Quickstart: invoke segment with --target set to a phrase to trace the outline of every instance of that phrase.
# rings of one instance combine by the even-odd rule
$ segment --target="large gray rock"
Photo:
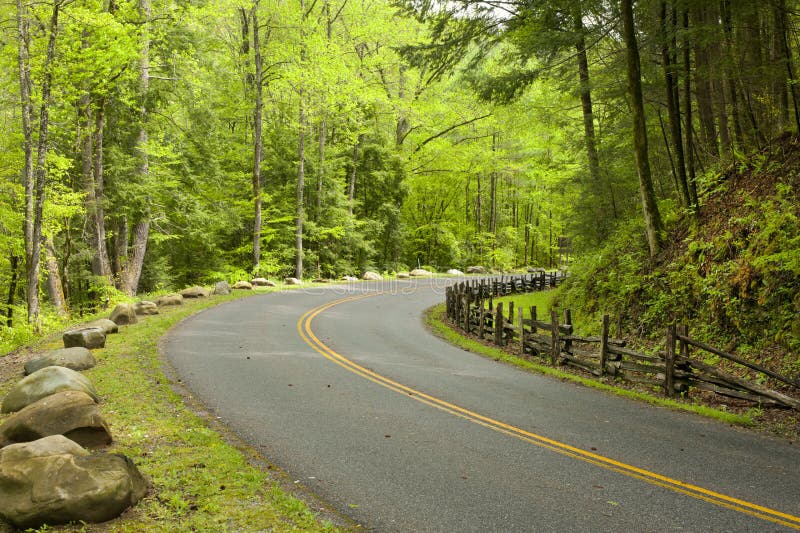
[[[199,286],[194,286],[180,291],[180,295],[184,298],[204,298],[209,296],[209,290],[203,287]]]
[[[470,266],[466,268],[466,273],[471,274],[485,274],[488,272],[487,271],[484,267],[480,266]]]
[[[171,306],[178,305],[182,305],[183,301],[183,296],[180,294],[168,294],[170,295],[159,296],[155,301],[158,307]]]
[[[31,374],[43,368],[50,366],[59,366],[78,371],[89,369],[96,365],[96,360],[89,349],[82,347],[71,347],[50,351],[38,357],[30,360],[24,365],[25,375]]]
[[[409,279],[410,277],[409,273],[407,272],[398,272],[396,275],[397,279]]]
[[[137,323],[137,317],[133,305],[126,303],[120,303],[113,310],[109,318],[118,325],[128,325]]]
[[[276,283],[272,281],[265,278],[256,278],[252,279],[250,283],[255,287],[275,287]]]
[[[434,274],[429,271],[425,269],[419,268],[410,271],[409,274],[412,277],[420,277],[431,276]]]
[[[214,295],[227,295],[231,293],[231,287],[227,281],[221,281],[216,283],[213,292]]]
[[[383,277],[379,274],[375,272],[371,271],[367,271],[362,275],[362,279],[368,281],[379,281],[383,279]]]
[[[253,285],[249,282],[245,281],[238,281],[234,284],[233,289],[238,290],[251,290],[253,289]]]
[[[155,302],[144,300],[134,304],[134,311],[137,316],[149,316],[159,314],[158,306]]]
[[[358,281],[360,280],[356,277],[348,275],[346,275],[341,278],[343,282],[344,281],[351,282]]]
[[[103,318],[88,323],[81,327],[86,328],[97,328],[102,329],[105,335],[114,334],[118,333],[119,327],[117,323],[109,319]]]
[[[76,329],[66,331],[62,336],[63,343],[65,348],[78,347],[83,347],[89,349],[103,348],[105,345],[106,335],[101,328],[91,327]]]
[[[0,412],[7,413],[17,411],[47,396],[66,390],[82,391],[98,402],[99,397],[91,381],[83,375],[73,370],[58,366],[49,366],[35,372],[19,381],[7,394],[0,408]]]
[[[302,281],[296,278],[292,277],[289,277],[285,278],[284,283],[287,285],[302,285]]]
[[[5,419],[0,427],[0,448],[16,443],[28,442],[52,435],[63,435],[84,447],[93,448],[105,446],[112,442],[110,431],[95,400],[82,391],[63,391],[43,398],[29,405]]]
[[[448,271],[447,269],[447,274],[450,275],[461,276],[465,274],[461,271],[457,269],[449,269]]]
[[[0,517],[20,528],[36,528],[46,524],[63,524],[71,521],[102,522],[116,517],[129,507],[137,503],[147,492],[147,483],[133,463],[126,456],[114,454],[92,454],[64,436],[56,435],[28,443],[10,445],[0,450]]]

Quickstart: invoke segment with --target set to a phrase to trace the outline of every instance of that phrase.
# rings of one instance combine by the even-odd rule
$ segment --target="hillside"
[[[800,376],[800,205],[800,137],[786,135],[777,139],[768,147],[706,178],[699,183],[701,210],[696,218],[684,212],[672,217],[663,251],[653,262],[648,259],[647,246],[639,225],[630,225],[619,230],[602,250],[585,258],[574,267],[572,278],[561,294],[561,303],[583,317],[591,325],[601,313],[622,314],[625,332],[657,340],[663,337],[668,321],[673,320],[689,324],[692,334],[792,377]]]

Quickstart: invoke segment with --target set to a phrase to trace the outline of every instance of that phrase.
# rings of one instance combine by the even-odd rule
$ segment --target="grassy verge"
[[[753,417],[749,415],[742,415],[719,410],[706,406],[656,396],[642,392],[621,388],[598,380],[567,372],[558,368],[551,367],[536,363],[464,335],[450,327],[444,320],[445,306],[441,304],[431,308],[426,312],[425,321],[427,325],[434,333],[452,344],[475,353],[533,372],[580,384],[589,387],[609,392],[618,396],[645,402],[653,405],[695,413],[733,425],[752,425]],[[520,295],[505,298],[513,299],[516,305]],[[544,305],[540,302],[528,305]]]
[[[117,531],[121,532],[168,531],[335,531],[336,527],[322,520],[303,502],[282,489],[281,475],[266,472],[273,467],[255,464],[261,460],[255,452],[226,438],[211,421],[196,413],[198,408],[176,391],[163,369],[158,347],[160,337],[181,320],[208,307],[250,295],[250,291],[235,291],[232,295],[186,302],[181,306],[163,309],[160,315],[149,317],[138,324],[121,328],[120,334],[109,336],[105,348],[94,352],[99,365],[84,373],[93,381],[101,396],[101,409],[111,428],[116,441],[109,451],[127,454],[151,482],[152,489],[146,498],[119,518],[104,524],[63,526],[55,529],[66,531]],[[0,395],[4,395],[16,380],[0,383]],[[54,340],[42,343],[39,348],[57,348],[61,344]]]

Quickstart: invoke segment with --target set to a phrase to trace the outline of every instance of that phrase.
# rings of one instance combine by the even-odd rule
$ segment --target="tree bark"
[[[715,157],[719,156],[718,142],[713,107],[709,45],[697,39],[695,49],[695,84],[696,88],[698,112],[700,123],[700,130],[703,137],[703,143],[708,153]],[[704,5],[700,5],[695,8],[696,24],[708,32],[710,23],[707,12],[708,8]]]
[[[33,112],[32,94],[32,85],[30,67],[30,48],[29,15],[23,0],[17,0],[16,5],[17,38],[18,50],[18,64],[20,83],[20,95],[24,159],[21,180],[25,193],[23,231],[24,237],[26,277],[30,283],[32,277],[35,283],[29,287],[27,298],[29,321],[34,317],[30,312],[32,308],[38,313],[38,272],[32,272],[33,264],[34,234],[34,213],[35,197],[34,193],[32,116]]]
[[[136,151],[139,158],[138,175],[143,181],[149,174],[149,155],[147,151],[147,145],[149,138],[147,128],[147,119],[148,113],[146,103],[147,95],[149,91],[150,49],[150,39],[148,28],[151,16],[151,7],[150,0],[139,0],[139,11],[144,23],[142,47],[140,55],[140,96],[141,100],[140,117],[141,122],[136,147]],[[132,296],[136,294],[140,279],[149,236],[150,219],[149,208],[146,207],[134,227],[134,238],[132,256],[127,262],[120,276],[120,284],[119,289],[128,295]]]
[[[27,267],[28,297],[28,319],[38,332],[40,325],[39,277],[41,253],[43,210],[46,192],[47,172],[47,155],[49,136],[49,108],[51,97],[52,72],[58,29],[58,21],[61,4],[59,0],[53,4],[48,30],[48,43],[41,86],[41,101],[39,117],[39,134],[37,156],[33,174],[34,183],[33,188],[34,205],[33,214],[33,228],[30,261]]]
[[[55,308],[58,315],[64,317],[67,313],[65,299],[58,263],[56,259],[56,252],[52,236],[47,236],[44,241],[45,249],[45,257],[47,272],[47,277],[46,286],[50,302]]]
[[[362,135],[359,135],[358,139],[353,148],[352,169],[349,179],[348,192],[348,208],[350,217],[353,216],[354,207],[355,189],[356,183],[359,148],[362,139]]]
[[[685,144],[685,153],[687,168],[690,203],[697,209],[698,203],[697,197],[693,131],[693,116],[691,84],[691,50],[688,33],[689,27],[689,13],[687,8],[682,13],[682,19],[684,33],[683,46],[684,78],[685,110],[684,116]]]
[[[303,235],[304,213],[304,190],[305,168],[305,146],[306,122],[305,99],[305,90],[301,87],[299,95],[298,165],[296,189],[296,215],[295,250],[296,255],[295,274],[296,279],[303,279]],[[303,68],[306,60],[305,32],[304,27],[306,17],[305,0],[300,0],[301,19],[300,28],[300,64]]]
[[[590,177],[594,186],[600,191],[601,178],[600,167],[594,123],[588,62],[582,18],[583,15],[579,9],[575,14],[574,27],[577,36],[576,47],[580,85],[580,94],[583,116],[585,145],[589,166]]]
[[[648,144],[644,105],[641,83],[640,62],[638,44],[636,39],[632,4],[632,0],[621,0],[621,11],[623,23],[623,38],[626,45],[628,90],[631,101],[635,154],[640,186],[640,193],[650,256],[653,257],[661,250],[663,225],[656,200],[652,182],[651,172],[648,157]]]
[[[252,7],[253,44],[255,75],[253,82],[255,90],[254,119],[254,133],[253,140],[254,160],[252,178],[252,185],[254,216],[253,231],[253,270],[257,275],[260,267],[262,220],[261,175],[261,166],[263,154],[263,85],[262,81],[263,75],[263,61],[260,44],[260,31],[257,10],[259,3],[257,0]],[[243,26],[243,33],[247,32],[245,15]]]
[[[692,206],[691,196],[689,192],[684,156],[680,117],[680,105],[678,94],[677,74],[675,68],[674,36],[676,28],[674,23],[670,24],[667,12],[667,2],[662,0],[661,4],[660,19],[662,34],[662,45],[661,50],[664,69],[670,136],[672,146],[675,153],[675,177],[678,183],[683,205]],[[672,21],[674,22],[674,10]]]
[[[6,324],[9,328],[13,327],[13,307],[15,302],[18,280],[18,275],[19,257],[12,253],[10,257],[10,270],[11,277],[9,283],[7,300],[6,301]]]

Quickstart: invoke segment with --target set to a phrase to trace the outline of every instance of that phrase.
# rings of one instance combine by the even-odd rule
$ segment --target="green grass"
[[[306,504],[281,489],[279,473],[274,475],[255,463],[265,461],[252,450],[217,431],[212,422],[195,413],[199,408],[176,391],[163,369],[158,347],[160,338],[179,321],[206,308],[253,294],[249,291],[236,291],[230,295],[185,302],[182,306],[163,308],[160,315],[149,317],[137,324],[121,328],[120,334],[108,336],[106,348],[94,351],[99,364],[84,374],[92,380],[101,396],[101,410],[110,425],[115,441],[110,451],[128,455],[153,485],[147,497],[120,518],[101,525],[64,526],[56,529],[67,531],[114,531],[125,532],[160,531],[335,531],[335,527],[318,519]],[[44,342],[41,348],[61,347],[56,340]],[[0,383],[1,394],[11,387],[13,382]]]
[[[525,314],[525,318],[529,317],[530,308],[536,305],[539,319],[545,319],[545,314],[549,314],[551,305],[556,295],[556,290],[548,290],[544,291],[537,291],[529,293],[515,294],[493,299],[494,304],[502,302],[507,313],[509,302],[514,302],[515,309],[522,307]],[[484,299],[484,306],[488,308],[488,299]]]
[[[625,389],[597,380],[570,373],[560,369],[536,363],[509,353],[496,347],[487,345],[463,335],[446,324],[444,320],[445,307],[443,303],[429,309],[425,316],[426,325],[436,334],[445,340],[463,349],[533,372],[572,382],[611,393],[615,395],[651,404],[657,406],[695,413],[707,417],[719,420],[727,424],[748,426],[753,423],[753,413],[742,415],[719,410],[706,406],[655,396],[642,392]],[[503,298],[515,300],[515,306],[519,295]]]

